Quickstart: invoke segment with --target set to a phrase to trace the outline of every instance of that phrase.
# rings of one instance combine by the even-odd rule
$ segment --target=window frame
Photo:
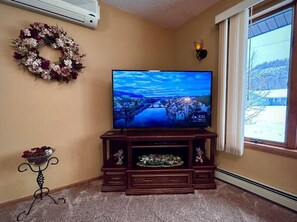
[[[253,22],[264,18],[272,14],[274,14],[287,8],[291,7],[293,8],[292,25],[292,32],[290,66],[290,70],[288,88],[288,97],[287,114],[286,125],[285,142],[283,143],[265,140],[258,140],[254,138],[244,137],[244,147],[281,155],[297,158],[297,63],[292,61],[297,61],[297,5],[297,1],[294,2],[265,14],[253,19]],[[269,3],[262,5],[257,8],[253,10],[254,14],[266,9],[272,6],[270,1]]]

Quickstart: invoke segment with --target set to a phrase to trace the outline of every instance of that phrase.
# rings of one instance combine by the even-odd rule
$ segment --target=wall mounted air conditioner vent
[[[26,9],[32,11],[37,12],[48,15],[75,23],[93,29],[97,27],[98,22],[100,18],[100,8],[98,4],[97,0],[0,0],[0,3],[6,4]]]

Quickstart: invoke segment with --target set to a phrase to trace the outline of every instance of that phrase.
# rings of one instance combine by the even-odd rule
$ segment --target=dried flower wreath
[[[47,80],[52,80],[68,82],[77,78],[78,74],[84,67],[80,60],[87,54],[80,54],[78,46],[71,37],[67,36],[67,33],[57,26],[50,26],[46,24],[37,22],[29,25],[31,26],[20,31],[19,37],[12,42],[15,49],[13,57],[21,63],[19,64],[24,66],[32,73],[38,77]],[[52,62],[40,56],[38,49],[44,46],[49,46],[60,51],[61,53],[60,61]]]

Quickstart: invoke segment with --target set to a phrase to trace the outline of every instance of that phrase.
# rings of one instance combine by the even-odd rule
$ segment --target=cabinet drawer
[[[213,170],[195,170],[193,176],[193,183],[210,183],[214,181],[214,175]]]
[[[133,187],[135,188],[140,187],[147,187],[145,188],[154,187],[178,187],[191,186],[192,181],[191,178],[191,174],[187,173],[183,173],[185,174],[155,174],[157,175],[151,174],[144,174],[146,175],[140,174],[133,174],[129,176],[130,183],[129,184]]]
[[[105,185],[126,185],[126,175],[127,174],[123,173],[106,172],[104,177],[104,181]]]

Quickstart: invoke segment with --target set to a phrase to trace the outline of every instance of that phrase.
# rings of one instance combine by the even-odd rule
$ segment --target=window
[[[296,67],[292,61],[296,60],[296,43],[292,43],[294,31],[294,19],[294,14],[295,7],[291,5],[271,12],[252,22],[249,26],[249,31],[247,65],[247,76],[245,108],[245,137],[246,141],[264,144],[280,146],[290,148],[296,148],[296,125],[297,107]]]

